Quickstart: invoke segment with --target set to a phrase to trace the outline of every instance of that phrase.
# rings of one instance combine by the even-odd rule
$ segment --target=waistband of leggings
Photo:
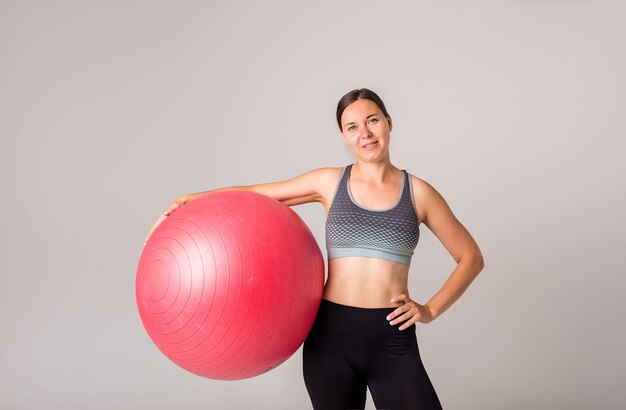
[[[345,305],[332,302],[326,299],[322,299],[317,316],[316,321],[319,325],[336,327],[348,331],[363,333],[379,333],[398,328],[401,324],[391,326],[385,317],[397,308],[392,307],[384,308],[365,308]]]

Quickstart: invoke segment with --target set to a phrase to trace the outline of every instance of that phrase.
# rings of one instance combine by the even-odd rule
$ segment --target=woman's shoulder
[[[323,179],[327,180],[331,180],[338,179],[343,171],[345,167],[324,167],[318,168],[309,171],[310,174]]]
[[[419,177],[409,171],[405,169],[406,170],[402,170],[407,173],[409,176],[411,180],[412,187],[414,191],[417,189],[423,190],[432,187],[427,181],[422,178]]]
[[[309,186],[323,187],[328,184],[332,184],[338,182],[344,168],[345,167],[322,167],[320,168],[311,169],[292,178],[290,181],[301,183],[302,182]]]
[[[422,215],[423,219],[427,219],[428,210],[441,209],[449,209],[448,205],[445,199],[433,185],[421,178],[410,174],[413,191],[413,197],[416,209],[418,210],[418,214]]]

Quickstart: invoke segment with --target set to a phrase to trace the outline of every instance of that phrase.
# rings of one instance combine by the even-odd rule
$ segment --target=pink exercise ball
[[[221,191],[202,196],[189,202],[171,214],[152,234],[145,246],[138,264],[136,282],[136,298],[140,316],[147,333],[161,352],[179,366],[195,374],[212,379],[237,380],[256,376],[278,366],[290,357],[302,344],[313,324],[322,296],[324,277],[324,264],[322,255],[315,239],[301,218],[290,208],[271,198],[247,191]]]

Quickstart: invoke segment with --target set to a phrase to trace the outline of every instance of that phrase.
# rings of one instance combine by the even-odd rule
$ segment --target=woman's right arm
[[[312,202],[321,202],[324,206],[332,194],[328,189],[332,190],[338,173],[338,168],[320,168],[305,173],[284,181],[244,186],[231,186],[202,192],[187,194],[176,199],[159,217],[150,230],[146,238],[146,242],[157,227],[173,212],[185,204],[195,199],[204,195],[221,191],[232,191],[234,190],[255,192],[272,198],[288,206],[292,206]]]

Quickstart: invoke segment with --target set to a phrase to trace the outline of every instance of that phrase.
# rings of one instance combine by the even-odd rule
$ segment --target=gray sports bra
[[[386,259],[398,262],[410,266],[411,259],[419,239],[419,219],[414,205],[410,177],[406,170],[402,170],[403,177],[401,187],[401,193],[395,205],[390,208],[382,210],[370,209],[358,205],[352,196],[350,189],[349,178],[352,165],[348,165],[343,171],[332,200],[325,226],[326,230],[326,245],[329,260],[334,258],[350,256],[362,256]]]

